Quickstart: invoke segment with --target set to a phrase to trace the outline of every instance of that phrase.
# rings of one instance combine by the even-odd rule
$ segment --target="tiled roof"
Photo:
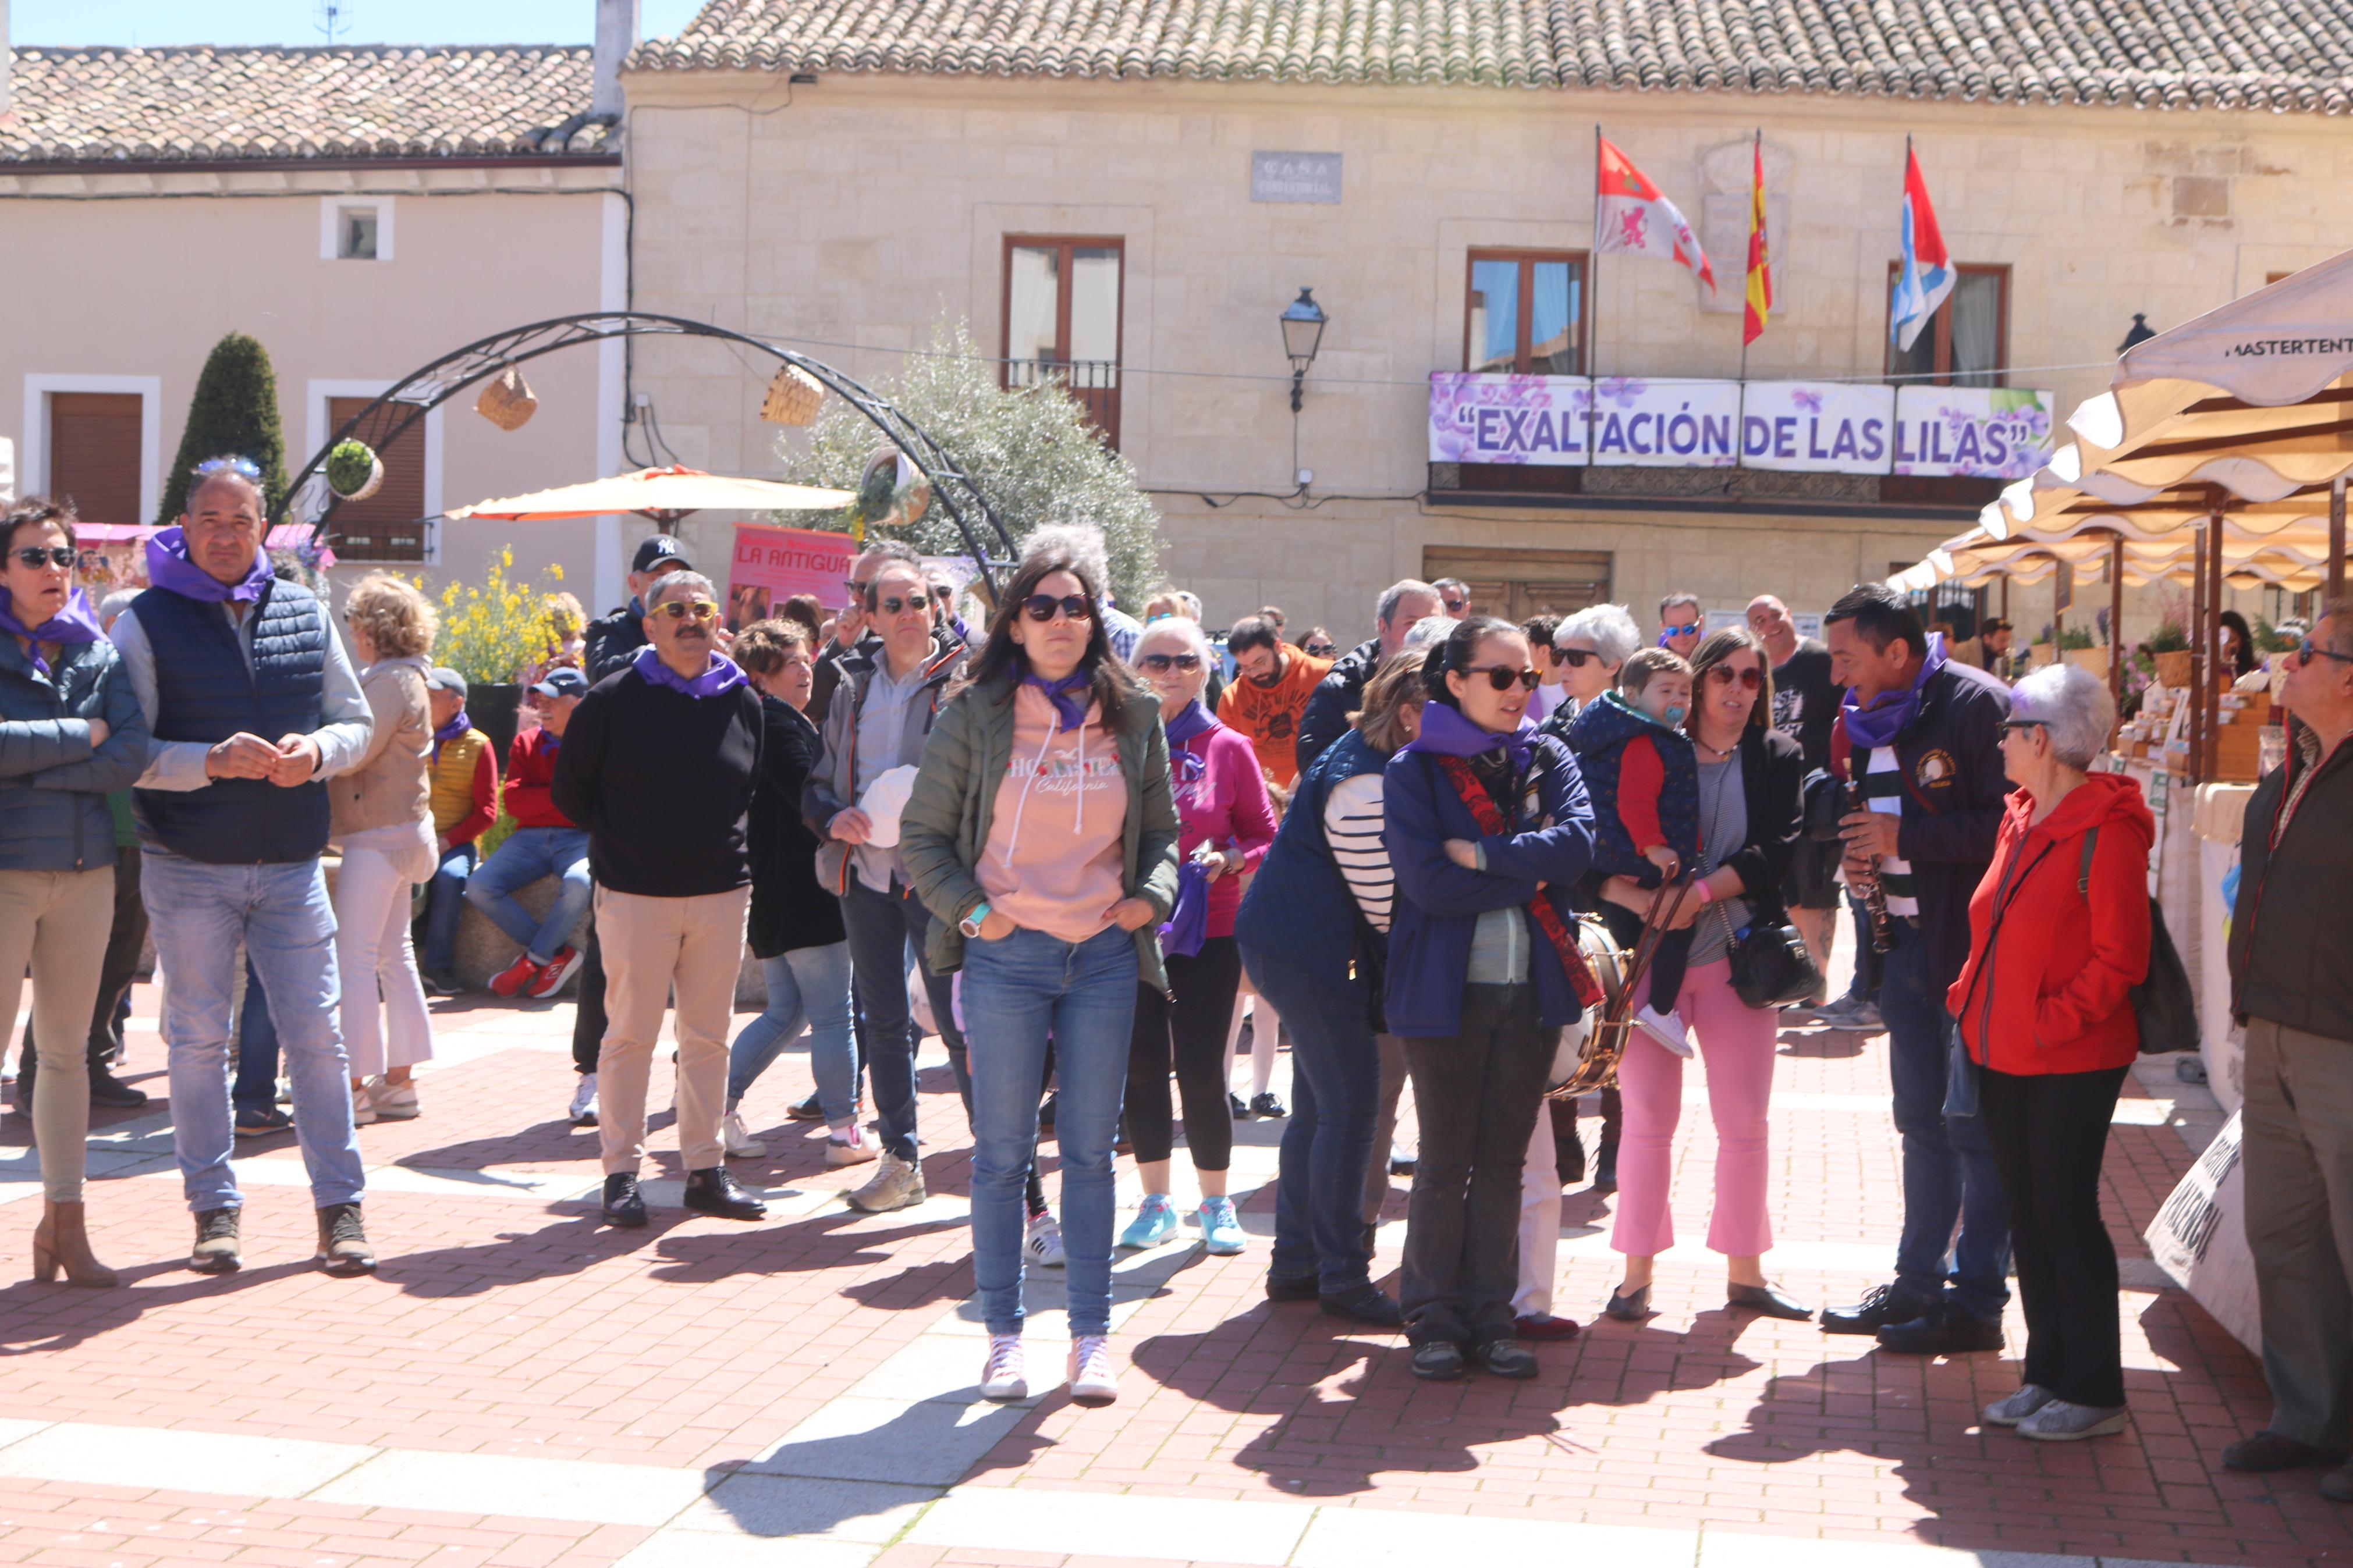
[[[644,42],[630,60],[637,68],[963,73],[989,75],[1726,91],[2166,108],[2224,107],[2344,113],[2353,109],[2353,8],[2343,0],[710,0],[682,35]]]
[[[586,121],[591,95],[591,50],[552,46],[490,47],[16,48],[13,110],[0,117],[0,164],[583,155],[606,152],[607,125]]]

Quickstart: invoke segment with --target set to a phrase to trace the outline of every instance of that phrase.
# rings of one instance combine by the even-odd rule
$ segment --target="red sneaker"
[[[542,966],[534,962],[527,952],[519,956],[512,965],[491,980],[490,988],[496,994],[502,997],[513,997],[533,983],[542,972]]]
[[[534,999],[550,997],[556,993],[584,962],[584,955],[569,944],[561,948],[528,985],[528,995]]]

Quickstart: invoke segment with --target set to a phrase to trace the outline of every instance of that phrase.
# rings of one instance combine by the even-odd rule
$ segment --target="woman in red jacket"
[[[2155,824],[2134,780],[2087,770],[2107,746],[2116,710],[2105,683],[2079,666],[2038,669],[2016,687],[2001,744],[2011,793],[1994,859],[1970,902],[1971,957],[1947,995],[1969,1061],[2009,1214],[2028,1341],[2022,1387],[1983,1411],[1984,1420],[2040,1440],[2074,1440],[2121,1432],[2126,1422],[2119,1346],[2117,1268],[2099,1202],[2101,1163],[2122,1080],[2139,1047],[2130,989],[2146,976],[2151,941],[2147,872]]]

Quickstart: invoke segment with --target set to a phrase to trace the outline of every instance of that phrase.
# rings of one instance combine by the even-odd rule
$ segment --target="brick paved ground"
[[[0,1422],[66,1422],[724,1473],[775,1448],[782,1436],[904,1352],[969,1294],[965,1128],[943,1064],[923,1075],[932,1204],[902,1215],[860,1218],[828,1199],[855,1178],[823,1171],[818,1138],[780,1115],[808,1087],[805,1056],[784,1057],[750,1105],[775,1152],[737,1170],[781,1196],[769,1224],[741,1226],[659,1207],[649,1229],[617,1234],[595,1225],[596,1137],[565,1125],[570,1008],[436,1004],[448,1062],[425,1074],[423,1119],[364,1129],[370,1229],[385,1262],[375,1279],[334,1281],[310,1268],[311,1210],[290,1139],[253,1153],[246,1167],[248,1269],[226,1279],[185,1273],[186,1216],[169,1170],[101,1182],[91,1195],[98,1248],[129,1280],[109,1293],[36,1287],[22,1278],[37,1204],[17,1160],[0,1223]],[[1712,1143],[1704,1107],[1688,1105],[1678,1152],[1677,1250],[1664,1258],[1649,1324],[1599,1324],[1573,1346],[1546,1347],[1536,1382],[1415,1384],[1399,1341],[1261,1300],[1262,1241],[1240,1260],[1172,1250],[1134,1278],[1155,1282],[1122,1331],[1125,1392],[1112,1412],[1081,1412],[1056,1394],[1019,1417],[964,1479],[964,1485],[1326,1506],[2221,1563],[2313,1564],[2353,1560],[2347,1514],[2318,1498],[2313,1475],[2226,1476],[2213,1456],[2269,1408],[2258,1365],[2179,1291],[2150,1289],[2145,1267],[2122,1302],[2133,1432],[2105,1443],[2041,1447],[1977,1427],[1975,1408],[2015,1385],[2015,1362],[1989,1355],[1926,1363],[1723,1309],[1720,1268],[1701,1249]],[[598,1564],[629,1554],[646,1529],[438,1510],[430,1495],[404,1509],[164,1489],[144,1474],[121,1485],[0,1479],[0,1562]],[[1797,1031],[1784,1037],[1775,1123],[1777,1276],[1803,1300],[1848,1300],[1883,1276],[1898,1226],[1895,1142],[1883,1113],[1883,1040]],[[2107,1184],[2112,1227],[2126,1256],[2190,1156],[2181,1133],[2147,1104],[2113,1131]],[[1587,1319],[1609,1290],[1608,1200],[1578,1188],[1567,1197],[1559,1310]],[[169,1146],[158,1116],[101,1120],[98,1150],[111,1169]],[[901,1543],[878,1560],[892,1568],[1091,1561]],[[160,1097],[162,1055],[142,987],[129,1071]],[[1242,1128],[1241,1184],[1267,1179],[1277,1125]],[[1271,1191],[1243,1205],[1256,1237],[1270,1229]],[[1134,1539],[1101,1550],[1144,1560],[1170,1554]],[[21,1153],[25,1122],[0,1123],[0,1153]],[[1389,1226],[1377,1268],[1392,1268],[1402,1226]]]

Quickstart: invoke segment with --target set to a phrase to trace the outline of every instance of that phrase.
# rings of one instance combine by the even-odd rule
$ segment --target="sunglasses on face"
[[[1581,669],[1588,660],[1599,660],[1601,657],[1596,650],[1555,647],[1550,650],[1554,664]]]
[[[1707,674],[1710,680],[1728,685],[1736,683],[1745,689],[1753,692],[1760,690],[1763,683],[1762,672],[1755,668],[1736,669],[1727,665],[1717,665],[1710,668]]]
[[[2339,653],[2320,646],[2307,636],[2301,640],[2295,651],[2300,663],[2308,664],[2316,657],[2325,658],[2341,662],[2353,663],[2353,657]],[[19,552],[20,557],[30,553],[26,552]]]
[[[1146,671],[1155,674],[1165,673],[1171,668],[1188,673],[1198,670],[1201,664],[1199,656],[1193,653],[1170,654],[1155,654],[1144,655],[1139,662]]]
[[[1515,682],[1525,689],[1532,691],[1540,684],[1541,675],[1533,668],[1514,668],[1507,666],[1496,666],[1466,669],[1461,672],[1466,677],[1483,676],[1493,690],[1499,693],[1508,691]]]
[[[1321,658],[1332,657],[1337,653],[1336,645],[1327,642],[1309,643],[1303,647],[1303,651],[1311,657]]]
[[[1031,620],[1041,623],[1052,621],[1058,610],[1073,622],[1092,620],[1092,614],[1088,602],[1083,595],[1075,595],[1058,596],[1037,593],[1022,600],[1022,608]]]
[[[918,592],[902,598],[895,595],[880,597],[876,602],[880,612],[886,615],[897,615],[907,609],[921,611],[928,609],[934,601],[933,597]]]
[[[1458,615],[1467,610],[1470,602],[1463,598],[1451,598],[1441,597],[1441,605],[1445,612],[1450,615]]]
[[[1687,625],[1670,625],[1662,627],[1662,637],[1675,638],[1696,636],[1699,630],[1698,622]]]
[[[76,550],[69,546],[53,547],[26,547],[16,549],[13,552],[16,558],[27,567],[37,569],[48,565],[70,570],[78,559]]]
[[[678,622],[691,616],[698,622],[715,621],[719,616],[720,607],[715,602],[705,599],[684,600],[673,599],[655,606],[650,613]]]

